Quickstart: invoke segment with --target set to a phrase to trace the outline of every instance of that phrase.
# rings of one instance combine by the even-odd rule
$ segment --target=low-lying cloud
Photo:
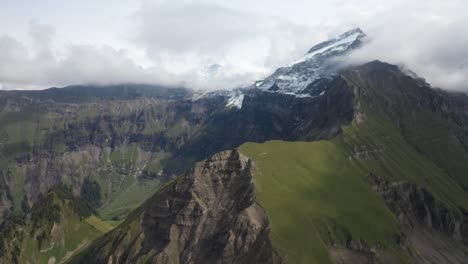
[[[63,48],[60,55],[53,48],[54,27],[31,22],[29,32],[34,48],[29,48],[19,41],[9,36],[0,36],[0,79],[3,89],[27,89],[44,88],[50,86],[60,86],[72,84],[91,83],[109,83],[132,82],[139,80],[143,82],[162,82],[163,80],[149,74],[129,58],[124,50],[117,50],[109,46],[99,47],[73,44]]]
[[[70,43],[66,40],[56,41],[60,36],[60,26],[43,24],[38,20],[30,21],[28,31],[29,41],[0,33],[0,86],[4,89],[30,89],[90,83],[105,84],[126,82],[182,85],[199,89],[227,89],[248,84],[269,74],[276,68],[295,60],[316,43],[350,28],[359,26],[366,32],[369,41],[363,48],[351,54],[347,59],[353,63],[363,63],[377,59],[391,63],[404,65],[426,79],[434,86],[446,89],[468,91],[468,41],[468,17],[464,12],[468,7],[466,0],[411,0],[398,0],[386,1],[374,0],[288,1],[258,1],[254,3],[244,0],[229,3],[212,0],[143,0],[137,12],[128,11],[127,29],[124,33],[115,31],[118,38],[128,44],[123,49],[114,43],[98,44],[92,42]]]
[[[401,64],[415,72],[421,77],[425,78],[432,86],[453,90],[468,91],[468,26],[468,17],[460,10],[466,10],[468,5],[459,1],[447,1],[448,3],[439,3],[429,2],[427,7],[408,6],[396,8],[391,12],[381,14],[372,25],[369,21],[368,38],[366,44],[360,49],[350,55],[349,59],[355,63],[363,63],[376,59],[395,64]]]

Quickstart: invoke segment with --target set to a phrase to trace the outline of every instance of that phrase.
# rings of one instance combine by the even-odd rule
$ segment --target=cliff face
[[[225,107],[228,96],[215,95],[198,98],[191,91],[172,88],[128,86],[94,87],[72,87],[33,92],[29,91],[18,91],[0,92],[0,194],[0,216],[6,209],[21,213],[21,204],[34,205],[39,196],[61,182],[71,186],[75,195],[83,194],[84,182],[91,182],[98,187],[95,201],[90,201],[105,219],[123,219],[127,213],[139,205],[161,185],[192,166],[197,161],[205,159],[222,150],[234,148],[247,141],[260,142],[273,139],[294,140],[310,140],[330,138],[340,132],[341,125],[351,122],[353,116],[352,95],[340,79],[331,83],[329,92],[324,96],[300,98],[290,95],[253,90],[246,94],[242,109]],[[130,200],[127,193],[132,193]]]
[[[41,194],[60,183],[71,186],[75,195],[80,195],[83,191],[83,184],[87,181],[95,183],[99,186],[96,205],[100,206],[99,211],[108,218],[119,217],[140,204],[145,198],[149,197],[160,184],[170,179],[170,174],[165,173],[163,163],[177,147],[184,143],[191,129],[195,129],[203,114],[203,106],[199,104],[197,113],[190,111],[190,101],[185,98],[187,91],[181,95],[177,89],[162,90],[157,87],[117,87],[104,88],[88,87],[75,87],[32,92],[13,91],[0,93],[0,163],[0,200],[0,216],[5,209],[21,213],[21,203],[33,205]],[[126,191],[138,193],[129,199],[123,195]]]
[[[214,113],[194,136],[176,152],[176,161],[198,160],[202,158],[206,158],[222,150],[234,148],[246,142],[262,142],[270,140],[288,140],[292,141],[303,140],[309,141],[332,138],[341,132],[341,127],[347,125],[352,121],[354,112],[353,107],[353,94],[342,78],[335,78],[326,85],[327,93],[314,97],[296,97],[292,95],[272,93],[254,89],[249,90],[245,92],[241,109],[228,109]]]
[[[423,263],[436,261],[439,263],[465,263],[468,250],[465,245],[468,243],[468,218],[464,210],[455,210],[450,208],[436,197],[427,189],[414,184],[403,182],[390,182],[371,173],[368,178],[374,189],[381,197],[384,201],[389,209],[394,213],[401,225],[407,237],[407,244],[414,248],[413,252],[414,260],[419,263]]]
[[[190,171],[162,189],[130,215],[129,219],[113,231],[92,244],[87,251],[75,258],[71,263],[134,263],[143,260],[159,263],[280,263],[280,258],[275,255],[270,242],[268,220],[263,209],[255,201],[250,160],[240,155],[237,150],[220,152],[205,161],[198,162]]]

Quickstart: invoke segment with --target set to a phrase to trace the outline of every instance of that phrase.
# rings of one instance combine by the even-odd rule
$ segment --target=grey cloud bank
[[[295,60],[316,43],[350,28],[360,26],[368,36],[368,43],[361,49],[349,55],[346,62],[361,63],[377,59],[396,64],[402,64],[428,80],[432,85],[447,89],[468,91],[468,27],[468,18],[462,10],[468,10],[468,2],[460,0],[436,1],[431,0],[355,1],[332,0],[328,2],[291,0],[287,3],[276,1],[257,1],[253,3],[242,0],[231,3],[216,1],[142,1],[138,10],[119,10],[127,16],[116,18],[125,25],[125,30],[113,32],[116,40],[86,39],[70,43],[63,33],[68,24],[46,24],[41,17],[29,17],[28,39],[23,39],[10,32],[5,33],[0,26],[0,84],[3,89],[32,89],[75,84],[94,83],[103,84],[125,82],[186,85],[198,89],[227,89],[248,84],[267,75],[276,68]],[[82,18],[93,21],[95,12],[90,12],[89,17]]]

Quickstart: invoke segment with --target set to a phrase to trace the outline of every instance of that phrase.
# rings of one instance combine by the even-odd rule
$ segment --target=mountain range
[[[436,89],[412,72],[384,62],[374,61],[359,65],[345,65],[339,60],[367,43],[363,30],[353,29],[337,37],[314,46],[301,58],[242,89],[213,91],[194,91],[188,88],[129,84],[106,86],[73,86],[36,91],[0,91],[0,263],[468,263],[468,95]]]

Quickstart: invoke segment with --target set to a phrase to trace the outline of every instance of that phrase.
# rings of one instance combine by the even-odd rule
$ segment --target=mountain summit
[[[365,37],[364,32],[360,28],[356,28],[346,32],[335,38],[321,43],[316,45],[309,50],[306,55],[299,60],[295,62],[295,64],[315,58],[319,56],[341,55],[342,53],[352,49],[359,45],[361,43],[361,39]]]
[[[357,28],[346,32],[334,38],[313,46],[305,55],[286,67],[282,67],[278,69],[270,76],[261,81],[256,83],[257,88],[268,91],[294,95],[300,97],[317,96],[323,94],[324,89],[317,89],[320,83],[322,83],[321,79],[329,79],[330,75],[335,74],[330,67],[329,59],[335,57],[343,55],[353,49],[358,47],[365,35],[361,29]]]
[[[305,55],[286,66],[277,69],[273,74],[262,80],[257,81],[250,88],[256,88],[267,92],[291,95],[298,97],[317,97],[325,94],[329,83],[337,73],[338,65],[332,63],[331,59],[341,56],[358,47],[362,44],[362,40],[367,35],[359,28],[355,28],[344,33],[336,37],[313,46]],[[241,108],[244,95],[242,92],[236,91],[232,93],[228,102],[227,107],[234,107]]]

